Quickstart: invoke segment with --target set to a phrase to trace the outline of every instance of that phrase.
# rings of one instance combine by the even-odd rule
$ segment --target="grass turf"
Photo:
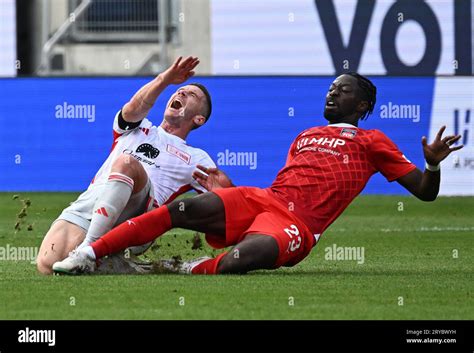
[[[0,262],[0,319],[351,319],[474,319],[474,245],[473,197],[439,198],[435,203],[423,203],[411,197],[389,196],[360,196],[327,231],[309,257],[293,268],[284,268],[273,271],[259,271],[243,276],[234,275],[224,276],[145,275],[139,276],[86,276],[78,277],[40,276],[30,261],[14,261],[5,257],[6,247],[39,247],[43,236],[59,213],[78,194],[66,193],[23,193],[14,201],[12,193],[0,193],[0,247],[4,254]],[[147,254],[149,258],[167,258],[180,254],[184,259],[217,253],[204,244],[201,250],[192,250],[194,232],[183,230],[172,230],[158,241],[156,246]],[[353,260],[335,261],[326,259],[327,248],[332,248],[334,243],[338,247],[364,247],[364,264],[359,264]],[[18,215],[23,206],[21,199],[31,199],[31,205],[22,219],[21,230],[15,233],[14,227]],[[26,230],[31,223],[33,230]]]

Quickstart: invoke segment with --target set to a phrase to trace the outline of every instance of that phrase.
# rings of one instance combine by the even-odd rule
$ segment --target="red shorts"
[[[238,244],[249,234],[259,234],[271,236],[277,241],[279,248],[279,255],[275,267],[295,265],[307,256],[317,241],[304,223],[280,201],[274,196],[270,189],[263,189],[252,187],[234,187],[230,188],[217,189],[213,192],[222,199],[225,208],[226,226],[226,232],[225,237],[206,233],[206,240],[213,248],[222,248]]]

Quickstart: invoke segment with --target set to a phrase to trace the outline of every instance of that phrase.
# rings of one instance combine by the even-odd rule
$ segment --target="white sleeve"
[[[149,120],[145,118],[141,121],[136,123],[129,123],[129,125],[124,128],[119,126],[119,118],[121,117],[122,111],[123,110],[119,110],[115,116],[113,124],[113,131],[119,135],[123,135],[132,131],[139,127],[144,128],[151,128],[152,124]]]
[[[203,150],[203,156],[200,161],[195,164],[199,164],[202,165],[207,168],[216,168],[216,165],[209,155],[205,152]],[[191,187],[197,191],[199,193],[203,192],[207,192],[207,189],[206,189],[199,184],[194,178],[192,178],[191,185]]]

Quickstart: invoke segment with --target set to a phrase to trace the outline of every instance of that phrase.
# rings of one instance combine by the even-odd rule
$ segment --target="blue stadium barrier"
[[[0,191],[83,191],[108,155],[112,141],[112,123],[115,114],[149,78],[18,78],[0,80]],[[248,152],[257,157],[256,162],[245,165],[219,165],[237,185],[269,186],[284,163],[289,146],[298,133],[309,127],[327,124],[322,114],[326,92],[334,77],[199,77],[194,80],[208,86],[213,99],[213,114],[205,126],[191,133],[187,141],[191,145],[206,150],[216,162],[230,162],[225,157],[238,152]],[[360,127],[380,129],[393,139],[408,158],[422,168],[424,164],[420,139],[429,132],[435,77],[374,77],[373,81],[378,89],[377,105],[373,115],[367,121],[361,122]],[[381,175],[374,175],[364,192],[370,194],[403,194],[407,192],[396,183],[388,183]],[[168,87],[159,98],[149,117],[157,126],[161,122],[165,104],[177,87]],[[391,119],[382,115],[400,105],[418,107],[419,111],[406,118]],[[68,118],[60,117],[66,107],[84,105],[83,117]]]

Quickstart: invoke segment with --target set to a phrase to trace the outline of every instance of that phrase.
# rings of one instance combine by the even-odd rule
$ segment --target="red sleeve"
[[[108,153],[111,153],[114,149],[118,141],[118,139],[122,134],[114,130],[113,131],[113,141],[110,152]]]
[[[373,167],[383,175],[390,182],[391,182],[399,178],[416,169],[416,166],[408,160],[398,148],[394,142],[390,140],[387,136],[380,131],[375,130],[371,144],[369,154]]]
[[[286,163],[284,164],[288,165],[293,158],[294,157],[295,143],[294,141],[291,145],[287,155]]]

